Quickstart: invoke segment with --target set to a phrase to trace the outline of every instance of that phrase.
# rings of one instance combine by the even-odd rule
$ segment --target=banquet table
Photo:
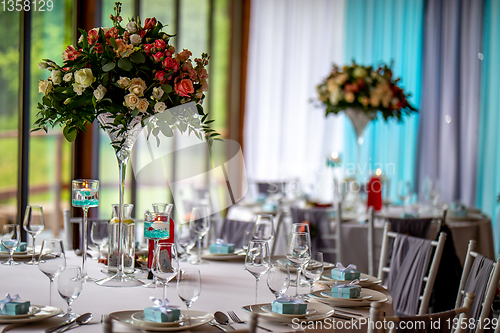
[[[234,310],[241,319],[248,320],[249,316],[241,307],[245,305],[254,304],[255,278],[244,269],[243,261],[236,262],[210,261],[205,264],[197,266],[186,263],[181,263],[181,268],[199,268],[202,276],[202,291],[198,300],[193,303],[192,309],[209,312]],[[101,315],[116,311],[131,310],[140,310],[152,304],[148,297],[152,296],[162,298],[162,288],[150,289],[141,287],[123,288],[102,287],[91,282],[84,284],[81,294],[74,302],[72,307],[74,312],[78,313],[93,312],[94,318],[90,325],[79,326],[73,332],[96,332],[103,331],[100,322]],[[49,292],[49,279],[35,266],[22,264],[17,266],[8,266],[0,265],[0,275],[2,279],[0,293],[18,294],[23,298],[30,300],[32,304],[48,305]],[[7,330],[11,332],[42,332],[47,328],[61,322],[61,318],[53,318],[40,322]],[[87,260],[88,275],[95,278],[102,278],[106,276],[102,271],[106,267],[94,260]],[[275,298],[269,290],[263,277],[259,285],[258,303],[270,302]],[[177,296],[175,281],[170,281],[166,297],[174,304],[185,310],[185,306]],[[278,332],[290,332],[295,331],[291,324],[287,326],[259,320],[259,324]],[[65,310],[67,305],[57,293],[57,278],[52,293],[52,305]],[[113,320],[113,332],[140,332]],[[67,255],[67,265],[79,265],[82,261],[71,250]],[[220,332],[217,328],[207,325],[203,325],[190,331],[197,332]],[[392,315],[392,301],[389,295],[389,301],[384,304],[387,315]],[[368,316],[368,308],[344,309]],[[246,329],[246,324],[233,324],[238,329]],[[7,325],[0,325],[0,330],[4,332]],[[301,292],[307,292],[306,288],[302,288]],[[292,287],[288,291],[295,291]],[[257,332],[264,332],[258,328]]]

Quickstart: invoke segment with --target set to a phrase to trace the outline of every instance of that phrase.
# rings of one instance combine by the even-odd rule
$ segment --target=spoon
[[[81,325],[87,324],[93,317],[92,313],[85,313],[77,318],[74,323],[58,331],[57,332],[57,333],[61,333],[74,328]]]
[[[215,319],[218,323],[223,325],[227,325],[234,330],[236,329],[231,325],[229,324],[229,320],[228,316],[224,313],[220,311],[216,311],[214,314]]]

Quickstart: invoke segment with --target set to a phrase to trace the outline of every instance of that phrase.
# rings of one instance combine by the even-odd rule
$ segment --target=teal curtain
[[[491,217],[495,227],[495,237],[496,253],[500,253],[500,225],[499,221],[495,221],[497,216],[497,199],[500,192],[500,91],[500,64],[499,60],[500,52],[500,0],[487,0],[486,3],[482,74],[480,114],[478,168],[477,195],[477,206],[483,211]]]
[[[410,101],[418,110],[421,94],[422,52],[424,10],[425,0],[353,0],[346,2],[346,10],[345,63],[349,63],[354,59],[358,64],[378,66],[382,63],[389,64],[393,62],[393,74],[402,79],[401,83],[405,90],[412,94]],[[396,196],[398,180],[411,181],[413,193],[416,161],[416,151],[418,131],[418,115],[414,114],[404,119],[404,123],[399,123],[395,120],[391,120],[386,123],[381,118],[372,122],[367,126],[361,151],[360,165],[367,168],[362,176],[366,179],[369,170],[375,171],[378,167],[382,166],[382,170],[389,178],[391,183],[390,194],[393,200]],[[353,128],[346,116],[344,147],[344,163],[356,163],[356,141]]]

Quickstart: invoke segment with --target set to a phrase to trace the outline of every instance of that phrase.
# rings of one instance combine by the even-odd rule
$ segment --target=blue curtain
[[[346,2],[345,55],[345,64],[355,60],[357,64],[378,66],[383,63],[393,63],[392,69],[395,77],[400,77],[403,88],[412,94],[410,101],[418,110],[421,92],[422,51],[424,9],[425,0],[400,1],[396,0],[355,0]],[[381,165],[383,171],[391,180],[390,196],[395,199],[397,192],[397,184],[400,179],[410,181],[414,185],[418,128],[418,115],[414,114],[409,117],[405,117],[404,123],[399,123],[395,120],[391,120],[386,123],[383,119],[378,119],[367,125],[361,150],[360,167],[367,166],[364,177],[370,169],[373,171]],[[356,163],[356,141],[352,125],[346,116],[344,151],[344,163]]]
[[[500,64],[499,60],[500,52],[500,0],[486,0],[483,58],[480,111],[479,144],[477,186],[477,206],[481,208],[484,212],[491,216],[495,227],[495,236],[496,252],[499,253],[500,237],[500,223],[496,218],[498,205],[497,200],[500,190],[500,85]]]

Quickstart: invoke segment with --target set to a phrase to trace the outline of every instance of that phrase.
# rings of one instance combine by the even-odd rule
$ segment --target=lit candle
[[[377,177],[380,177],[382,173],[381,169],[379,168],[378,168],[375,173]]]

